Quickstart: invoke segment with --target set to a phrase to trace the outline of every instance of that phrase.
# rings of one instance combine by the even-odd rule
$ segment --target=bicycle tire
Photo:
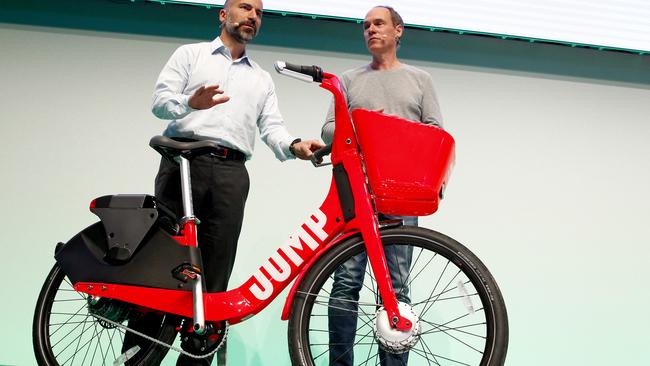
[[[436,317],[433,321],[421,318],[422,327],[418,341],[409,352],[407,365],[458,365],[499,366],[504,364],[508,346],[508,323],[506,307],[499,289],[493,277],[479,259],[465,247],[453,239],[435,231],[416,227],[402,226],[385,230],[380,232],[385,251],[392,245],[409,245],[413,247],[413,258],[404,282],[409,284],[413,309],[420,312],[419,316]],[[299,286],[290,315],[288,329],[289,352],[293,365],[310,366],[337,364],[334,359],[328,362],[331,345],[329,339],[331,331],[321,324],[330,316],[321,314],[323,302],[318,300],[329,295],[328,288],[333,282],[333,275],[338,267],[366,250],[361,236],[355,236],[334,247],[316,262]],[[385,364],[379,357],[377,340],[373,330],[368,331],[357,328],[352,351],[355,359],[360,354],[361,364]],[[362,291],[370,294],[361,294],[357,303],[357,313],[363,327],[374,321],[372,312],[363,310],[362,306],[374,306],[375,311],[380,304],[364,304],[363,300],[379,302],[373,275],[369,265],[367,265]],[[444,288],[434,289],[448,279],[441,280],[449,267],[455,267],[458,277],[457,290],[466,293],[451,297],[455,289],[448,283]],[[424,281],[414,283],[428,268],[433,265],[431,273],[439,273],[438,278],[430,282]],[[421,302],[417,297],[430,293],[428,301]],[[468,303],[472,306],[479,300],[480,306],[470,309]],[[365,337],[372,338],[371,342],[361,342]],[[331,297],[325,307],[330,307]],[[455,353],[446,355],[445,350]],[[482,348],[474,345],[484,343]],[[466,291],[468,287],[476,292]],[[446,311],[455,313],[441,314]]]
[[[99,320],[88,313],[87,295],[74,290],[62,269],[56,263],[47,277],[37,300],[33,323],[33,347],[38,364],[42,366],[110,364],[122,354],[121,350],[124,330],[103,325]],[[167,352],[165,347],[148,342],[148,345],[141,349],[125,364],[143,366],[159,365]],[[153,333],[158,340],[171,344],[176,336],[175,326],[168,316],[160,316],[160,327]]]

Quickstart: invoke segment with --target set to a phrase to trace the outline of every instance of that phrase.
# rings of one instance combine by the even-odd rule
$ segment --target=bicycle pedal
[[[188,264],[182,264],[174,269],[172,272],[173,277],[185,283],[186,283],[190,280],[195,280],[200,273],[201,275],[201,271],[198,267]]]

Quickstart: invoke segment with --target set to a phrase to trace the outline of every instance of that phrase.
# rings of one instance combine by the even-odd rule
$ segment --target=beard
[[[236,24],[228,19],[226,19],[225,28],[228,34],[236,41],[243,44],[246,44],[252,40],[256,36],[257,30],[255,25],[247,22],[243,22]],[[254,31],[250,32],[245,31],[241,28],[244,25],[248,25],[252,27]]]

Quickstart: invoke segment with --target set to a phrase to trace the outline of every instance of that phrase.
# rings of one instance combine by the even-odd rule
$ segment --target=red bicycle
[[[118,195],[98,197],[89,207],[101,219],[66,242],[56,245],[55,264],[44,284],[36,305],[33,327],[34,349],[39,365],[83,365],[127,362],[132,365],[158,364],[169,348],[198,359],[214,354],[226,338],[228,328],[262,311],[293,280],[281,317],[289,320],[288,345],[293,365],[325,365],[330,363],[332,310],[337,310],[331,291],[336,273],[349,261],[362,257],[369,261],[354,312],[358,320],[352,345],[344,353],[353,353],[357,364],[380,364],[379,352],[409,353],[409,365],[503,365],[509,340],[506,307],[495,280],[477,257],[455,240],[432,230],[404,225],[401,220],[379,220],[377,213],[420,216],[436,212],[454,160],[454,139],[441,129],[366,110],[354,110],[350,116],[337,77],[314,66],[297,66],[277,61],[276,68],[280,73],[319,84],[334,94],[336,127],[333,144],[314,153],[313,165],[322,166],[322,157],[330,153],[333,175],[328,196],[288,240],[239,287],[220,293],[205,293],[196,233],[198,220],[193,214],[189,163],[193,157],[212,151],[215,146],[211,141],[181,142],[157,135],[149,144],[166,158],[180,162],[184,217],[178,218],[150,195]],[[128,327],[130,319],[156,314],[156,333],[145,334]],[[192,354],[172,345],[178,332],[205,345],[200,353]],[[407,248],[413,253],[408,264],[397,271],[391,265],[390,248]],[[121,350],[126,331],[146,339],[146,346]],[[385,141],[410,141],[395,151]],[[394,290],[399,280],[400,291],[408,291],[408,301]],[[427,157],[417,162],[412,156]]]

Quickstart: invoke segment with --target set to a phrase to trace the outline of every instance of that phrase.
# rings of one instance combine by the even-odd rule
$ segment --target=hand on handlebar
[[[214,107],[215,105],[220,104],[227,102],[230,98],[227,96],[222,96],[215,98],[216,95],[225,93],[220,88],[219,90],[219,85],[213,85],[209,86],[202,86],[196,90],[194,94],[189,98],[188,103],[191,108],[199,110],[208,109]]]
[[[293,146],[294,153],[297,158],[304,160],[309,160],[313,154],[313,152],[325,146],[325,144],[318,140],[313,139],[311,140],[306,140],[299,142],[295,143]]]

